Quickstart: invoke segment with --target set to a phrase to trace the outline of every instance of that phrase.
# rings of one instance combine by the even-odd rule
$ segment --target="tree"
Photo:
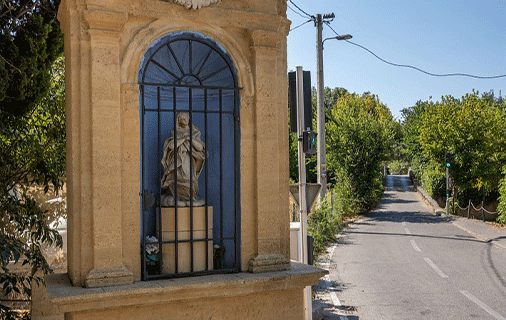
[[[50,70],[53,63],[63,53],[63,39],[56,16],[60,0],[2,0],[0,7],[0,111],[2,118],[5,113],[12,115],[20,116],[32,110],[41,100],[45,95],[50,85]]]
[[[375,206],[383,190],[382,183],[382,165],[392,154],[395,140],[398,135],[398,127],[395,123],[389,109],[379,101],[378,97],[369,93],[361,95],[347,93],[338,98],[335,106],[329,114],[326,134],[327,140],[327,163],[330,180],[334,182],[338,191],[338,205],[343,206],[341,210],[351,214],[367,212]]]
[[[452,153],[452,160],[450,170],[454,185],[461,195],[461,199],[465,204],[471,197],[474,202],[491,200],[497,200],[499,183],[501,176],[501,170],[506,161],[506,129],[503,124],[506,119],[505,102],[501,99],[495,99],[492,92],[480,95],[474,91],[459,99],[449,96],[442,97],[441,102],[418,102],[414,107],[403,110],[404,122],[403,121],[404,141],[412,157],[414,166],[415,172],[424,187],[431,195],[445,197],[445,174],[444,159],[447,152]]]
[[[0,152],[2,160],[0,166],[0,284],[3,294],[20,293],[30,295],[32,282],[41,283],[44,279],[36,273],[40,270],[45,274],[51,271],[42,253],[43,246],[61,245],[61,238],[57,231],[49,227],[49,223],[58,219],[39,202],[38,203],[35,195],[39,189],[43,193],[53,192],[56,196],[62,189],[65,175],[65,123],[64,112],[65,106],[63,57],[56,62],[51,75],[51,85],[46,95],[31,113],[19,117],[9,116],[10,120],[3,124],[0,136]],[[12,262],[29,266],[30,272],[26,274],[11,273],[8,265]],[[4,305],[0,305],[1,319],[14,318],[15,312]]]
[[[0,261],[0,287],[3,294],[18,293],[31,294],[31,283],[39,283],[44,280],[37,272],[49,273],[50,269],[42,253],[42,246],[61,245],[61,238],[57,232],[49,227],[51,220],[51,213],[38,203],[35,194],[40,190],[44,193],[53,192],[57,194],[61,191],[65,174],[64,80],[63,71],[63,59],[56,61],[63,53],[63,40],[56,17],[59,0],[3,0],[0,4]],[[17,316],[15,311],[0,302],[0,319],[13,319]],[[25,274],[10,272],[10,263],[21,264],[29,267],[30,271]]]

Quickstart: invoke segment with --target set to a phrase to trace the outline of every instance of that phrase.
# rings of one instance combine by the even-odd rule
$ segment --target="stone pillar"
[[[127,18],[127,14],[97,9],[89,9],[81,16],[69,5],[65,3],[67,11],[66,18],[80,19],[86,27],[80,30],[75,28],[76,24],[62,23],[65,34],[66,55],[70,86],[67,97],[72,107],[68,108],[67,115],[69,137],[67,142],[69,159],[68,172],[69,234],[70,232],[69,247],[73,249],[69,254],[69,273],[73,284],[91,287],[115,285],[133,282],[133,274],[125,265],[123,254],[122,179],[122,126],[120,68],[120,33]]]
[[[87,274],[85,280],[85,286],[90,287],[113,285],[133,282],[133,273],[123,265],[122,250],[123,239],[122,234],[121,173],[121,100],[120,95],[121,89],[120,78],[120,32],[127,19],[127,14],[98,10],[88,10],[85,14],[85,18],[89,26],[88,32],[90,39],[90,65],[91,81],[90,85],[91,131],[92,136],[91,155],[91,166],[92,210],[91,215],[93,232],[91,236],[93,257],[92,269]]]
[[[260,272],[282,270],[289,268],[288,253],[284,249],[289,247],[285,239],[289,234],[288,205],[288,183],[282,184],[283,178],[286,174],[280,167],[286,165],[288,159],[286,146],[287,134],[286,126],[281,130],[281,124],[287,123],[287,109],[280,98],[287,95],[287,87],[283,85],[285,77],[278,74],[281,66],[286,74],[286,60],[284,66],[280,58],[286,52],[280,48],[281,40],[284,35],[280,32],[261,30],[256,30],[252,32],[253,45],[251,49],[254,56],[254,70],[256,94],[256,143],[255,147],[257,156],[256,173],[257,226],[257,256],[250,260],[249,267],[249,272]],[[280,131],[284,131],[284,136],[280,136]]]

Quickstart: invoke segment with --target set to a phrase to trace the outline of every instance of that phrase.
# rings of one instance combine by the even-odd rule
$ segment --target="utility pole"
[[[321,186],[319,201],[323,200],[326,194],[327,190],[326,156],[325,135],[325,121],[324,98],[324,86],[323,63],[323,44],[322,35],[323,19],[321,14],[317,14],[316,17],[315,23],[317,31],[316,41],[317,59],[317,130],[318,134],[317,139],[317,181]],[[333,13],[329,14],[325,14],[324,17],[330,19],[334,17]]]
[[[318,14],[313,18],[317,31],[316,43],[317,57],[317,134],[318,132],[317,141],[317,181],[321,186],[319,202],[323,200],[327,191],[327,178],[326,155],[325,132],[325,108],[324,101],[325,97],[324,88],[323,59],[323,45],[324,41],[332,39],[341,40],[347,40],[352,38],[352,36],[348,34],[344,35],[340,35],[322,40],[322,35],[323,23],[331,21],[335,18],[334,13],[327,13],[323,15]]]

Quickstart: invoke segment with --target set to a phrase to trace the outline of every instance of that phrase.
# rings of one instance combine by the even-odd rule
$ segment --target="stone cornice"
[[[84,16],[87,23],[90,29],[94,29],[112,31],[121,31],[128,18],[128,14],[116,12],[97,9],[92,9],[84,12]]]
[[[205,299],[232,297],[275,290],[284,290],[299,289],[315,283],[328,271],[299,263],[292,262],[290,268],[284,271],[257,273],[246,273],[215,275],[187,278],[151,281],[143,281],[121,286],[98,288],[91,288],[73,287],[70,283],[66,274],[47,275],[46,280],[50,301],[59,307],[61,312],[73,312],[99,310],[107,308],[149,305]]]

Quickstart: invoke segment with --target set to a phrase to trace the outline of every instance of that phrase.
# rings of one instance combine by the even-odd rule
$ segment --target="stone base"
[[[178,241],[200,240],[193,242],[193,246],[188,242],[171,243],[162,245],[163,265],[162,273],[169,274],[193,272],[213,270],[213,206],[191,208],[187,207],[178,208],[176,218],[176,209],[172,207],[161,207],[162,235],[162,241],[175,241],[177,236]],[[176,273],[176,260],[178,265]]]
[[[282,255],[278,254],[274,254],[272,255],[259,255],[255,257],[249,261],[249,266],[248,271],[254,273],[264,272],[281,271],[286,270],[290,268],[290,262],[287,258]]]
[[[262,319],[304,319],[303,293],[305,287],[317,283],[319,278],[329,272],[304,264],[292,263],[289,270],[256,274],[246,273],[214,275],[166,280],[146,281],[115,287],[93,288],[72,287],[67,274],[46,276],[46,280],[50,301],[57,306],[60,313],[65,315],[65,319],[70,320],[156,319]]]
[[[133,283],[133,273],[129,269],[124,266],[119,266],[121,267],[106,269],[95,269],[90,271],[87,275],[85,281],[85,287],[92,288],[97,287],[101,287],[114,286]]]

